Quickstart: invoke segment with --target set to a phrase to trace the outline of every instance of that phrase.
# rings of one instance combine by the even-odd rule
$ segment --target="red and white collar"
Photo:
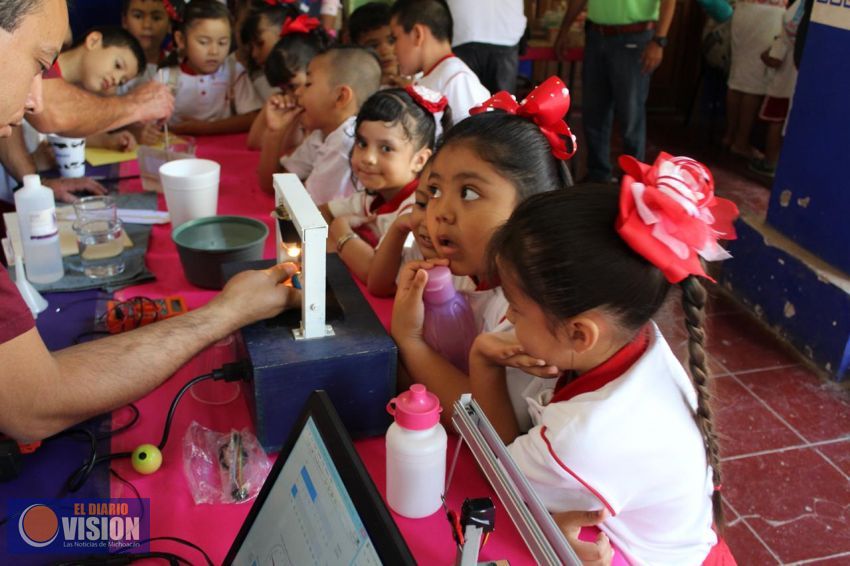
[[[642,357],[648,348],[649,342],[651,325],[645,325],[637,334],[633,340],[624,346],[606,361],[582,374],[576,377],[572,377],[572,372],[567,372],[559,378],[551,403],[567,401],[581,394],[591,392],[599,389],[623,375]]]
[[[369,208],[370,213],[377,215],[381,215],[396,212],[405,200],[406,200],[414,193],[418,185],[418,179],[417,177],[401,189],[393,198],[388,201],[379,193],[376,195]]]
[[[431,66],[428,70],[423,73],[423,78],[426,77],[436,69],[440,64],[449,59],[456,57],[454,53],[449,53],[441,58]]]

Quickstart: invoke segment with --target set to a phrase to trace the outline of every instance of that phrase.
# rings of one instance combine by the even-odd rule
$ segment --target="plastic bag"
[[[243,503],[255,499],[273,465],[262,449],[254,435],[246,429],[239,431],[233,430],[229,433],[221,433],[208,429],[195,421],[188,428],[184,437],[183,450],[184,469],[195,503]]]

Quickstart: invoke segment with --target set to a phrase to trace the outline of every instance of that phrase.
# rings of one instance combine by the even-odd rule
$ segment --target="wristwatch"
[[[652,39],[653,43],[654,42],[658,45],[663,48],[667,46],[668,42],[668,38],[667,37],[659,36],[654,36]]]

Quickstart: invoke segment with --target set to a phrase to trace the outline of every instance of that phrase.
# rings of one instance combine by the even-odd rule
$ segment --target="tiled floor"
[[[733,302],[721,296],[712,296],[706,321],[707,344],[714,387],[714,420],[721,448],[726,527],[723,535],[740,565],[805,564],[850,565],[850,388],[825,380],[811,371],[793,354]],[[664,147],[705,160],[715,174],[718,193],[733,199],[743,208],[764,215],[771,191],[746,173],[743,164],[700,147],[675,150],[681,140],[674,131],[668,140],[660,135]],[[679,307],[674,303],[665,308],[658,319],[667,339],[681,359],[687,355],[686,336]]]

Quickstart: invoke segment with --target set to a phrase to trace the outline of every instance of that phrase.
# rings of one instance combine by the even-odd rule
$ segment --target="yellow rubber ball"
[[[157,446],[150,444],[142,444],[133,451],[131,458],[131,462],[132,466],[138,473],[146,475],[154,473],[161,467],[162,461],[162,454]]]

